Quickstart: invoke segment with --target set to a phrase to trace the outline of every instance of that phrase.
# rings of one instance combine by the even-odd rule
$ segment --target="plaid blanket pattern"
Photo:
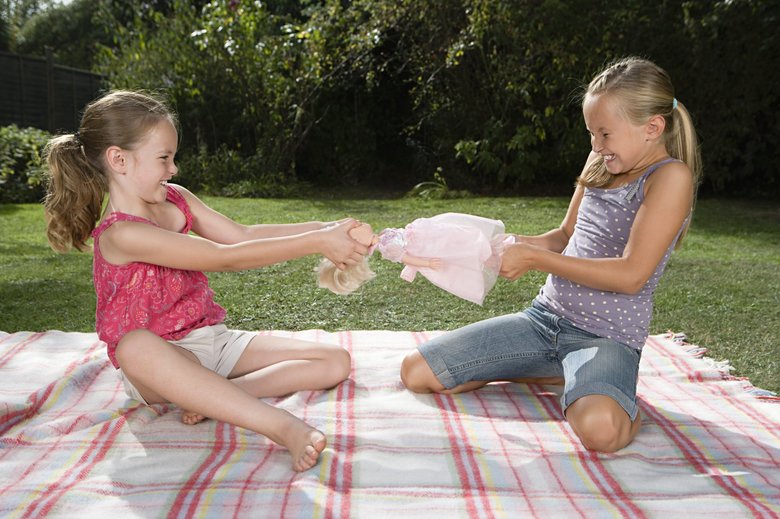
[[[780,403],[773,395],[756,393],[746,381],[728,376],[728,370],[701,357],[703,352],[669,335],[651,337],[642,356],[639,390],[644,427],[630,447],[611,455],[585,451],[560,413],[558,387],[496,383],[472,393],[453,396],[412,394],[402,387],[397,373],[404,354],[437,332],[348,331],[335,333],[313,331],[272,333],[340,344],[354,355],[351,379],[329,391],[302,392],[272,401],[326,432],[329,443],[317,466],[301,475],[291,471],[288,453],[261,436],[233,426],[209,420],[194,426],[183,425],[176,406],[144,407],[126,398],[95,334],[80,333],[0,333],[0,517],[305,517],[310,518],[457,517],[778,517],[780,510]]]

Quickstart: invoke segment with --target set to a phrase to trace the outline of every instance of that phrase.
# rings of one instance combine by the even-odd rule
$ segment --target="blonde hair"
[[[178,129],[178,122],[175,115],[163,101],[147,93],[127,91],[113,91],[86,106],[77,133],[57,136],[49,141],[43,153],[49,170],[44,208],[47,225],[47,238],[52,248],[59,252],[66,252],[73,248],[82,251],[89,249],[86,242],[100,217],[104,198],[108,190],[108,179],[106,175],[103,154],[108,147],[115,146],[129,150],[134,149],[154,126],[162,120],[168,120]]]
[[[618,100],[619,106],[627,120],[636,125],[643,124],[656,114],[664,117],[666,124],[664,134],[666,151],[670,156],[684,162],[692,172],[694,183],[694,201],[696,191],[702,172],[701,160],[697,137],[691,116],[683,104],[676,99],[673,85],[667,72],[649,60],[633,57],[627,57],[614,62],[597,75],[588,85],[582,98],[583,104],[588,97],[607,95]],[[600,157],[589,165],[578,179],[578,183],[586,187],[604,187],[612,178],[606,168],[603,158]]]
[[[329,259],[323,258],[317,268],[318,278],[318,286],[321,288],[326,288],[335,294],[344,295],[350,294],[356,290],[364,283],[374,278],[376,275],[370,268],[368,262],[368,257],[364,257],[362,261],[354,266],[350,266],[343,270],[339,270]]]

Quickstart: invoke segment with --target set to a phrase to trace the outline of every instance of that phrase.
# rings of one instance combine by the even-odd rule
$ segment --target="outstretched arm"
[[[285,224],[264,224],[244,225],[231,219],[208,206],[195,195],[185,188],[177,185],[176,188],[186,200],[193,215],[193,232],[211,241],[226,244],[233,244],[251,240],[289,236],[322,229],[348,220],[344,219],[337,222],[325,222],[315,221]]]
[[[100,251],[109,262],[116,264],[126,264],[132,262],[142,262],[180,269],[204,271],[235,271],[261,267],[311,254],[321,254],[332,261],[340,269],[358,263],[367,252],[368,248],[349,237],[349,230],[359,224],[354,220],[348,219],[326,226],[317,222],[284,226],[243,226],[209,208],[188,191],[179,188],[190,204],[194,219],[193,230],[200,236],[186,235],[143,223],[126,221],[113,223],[100,237]]]

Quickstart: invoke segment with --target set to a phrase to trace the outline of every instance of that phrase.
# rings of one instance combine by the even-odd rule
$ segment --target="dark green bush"
[[[701,139],[705,173],[702,192],[771,196],[780,190],[776,166],[780,158],[778,70],[780,2],[769,0],[717,0],[709,3],[678,0],[568,0],[334,0],[269,2],[237,1],[188,2],[181,0],[163,3],[134,0],[125,3],[135,20],[112,19],[112,2],[100,3],[103,20],[116,42],[102,49],[100,70],[113,86],[166,91],[180,115],[183,127],[182,154],[216,154],[228,171],[206,174],[200,185],[209,190],[241,193],[264,192],[302,180],[324,185],[390,185],[401,190],[430,179],[433,171],[444,170],[450,190],[514,194],[569,193],[589,149],[578,100],[581,87],[610,60],[631,54],[651,59],[671,73],[679,98],[693,114]],[[252,168],[233,164],[251,160]]]
[[[259,156],[243,157],[236,151],[223,147],[212,153],[208,152],[204,146],[195,153],[184,153],[177,159],[178,173],[174,180],[194,191],[213,195],[235,197],[288,197],[303,194],[307,188],[306,184],[289,178],[282,173],[271,174],[267,172],[265,161]]]
[[[0,203],[11,203],[38,202],[42,200],[45,190],[44,180],[45,167],[42,163],[42,152],[51,135],[45,131],[34,128],[20,128],[15,125],[0,127]]]

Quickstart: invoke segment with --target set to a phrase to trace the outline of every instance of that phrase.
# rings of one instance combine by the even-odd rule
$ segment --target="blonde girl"
[[[507,247],[502,258],[501,275],[513,280],[532,270],[550,274],[531,307],[520,313],[477,322],[434,339],[408,355],[402,363],[401,378],[409,389],[418,392],[458,392],[476,389],[493,380],[564,383],[561,405],[563,414],[586,448],[607,453],[621,449],[632,441],[641,426],[636,398],[637,371],[653,308],[653,294],[673,249],[680,241],[690,221],[700,169],[697,141],[690,115],[676,96],[668,74],[649,60],[629,57],[611,64],[590,82],[583,97],[582,107],[585,125],[591,137],[591,148],[561,226],[539,236],[516,236],[517,243]]]

